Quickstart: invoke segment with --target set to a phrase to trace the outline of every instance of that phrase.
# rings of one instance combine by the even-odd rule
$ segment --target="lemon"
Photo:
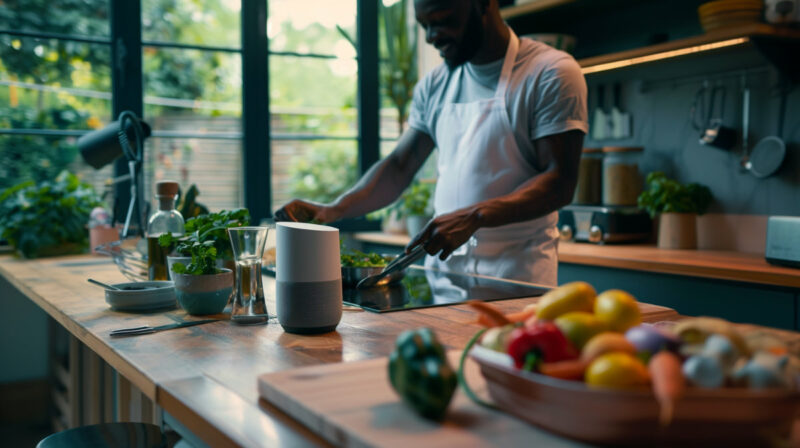
[[[592,286],[585,282],[572,282],[552,290],[543,295],[537,304],[537,318],[544,320],[553,320],[563,314],[575,311],[580,311],[591,312],[593,308],[595,300],[596,292]]]
[[[637,359],[628,353],[620,352],[612,352],[601,355],[592,362],[587,369],[585,375],[585,380],[588,385],[595,387],[620,388],[630,388],[645,385],[649,383],[649,375],[646,367]]]
[[[621,290],[608,290],[597,296],[594,305],[594,312],[598,319],[605,324],[610,330],[618,332],[624,332],[629,328],[637,325],[641,323],[641,316],[639,308],[635,298],[630,294]]]
[[[592,338],[605,330],[604,324],[591,313],[583,311],[576,311],[563,314],[554,320],[554,324],[558,327],[567,339],[572,343],[574,347],[580,350]]]

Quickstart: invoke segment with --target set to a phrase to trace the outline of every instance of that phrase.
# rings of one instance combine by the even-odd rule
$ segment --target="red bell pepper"
[[[508,354],[512,357],[517,368],[530,367],[532,362],[540,361],[548,363],[574,359],[578,358],[578,351],[573,347],[560,330],[551,322],[542,321],[532,328],[517,328],[510,334],[507,349]]]

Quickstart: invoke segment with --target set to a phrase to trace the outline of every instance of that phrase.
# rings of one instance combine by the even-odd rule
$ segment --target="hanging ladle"
[[[743,154],[740,164],[757,178],[765,178],[775,173],[781,165],[785,156],[786,149],[785,144],[779,136],[769,136],[762,139],[750,150],[749,145],[749,122],[750,90],[744,80],[743,99]],[[783,116],[782,112],[779,117],[778,135],[782,135],[782,126]],[[785,108],[786,94],[781,98],[781,113]]]

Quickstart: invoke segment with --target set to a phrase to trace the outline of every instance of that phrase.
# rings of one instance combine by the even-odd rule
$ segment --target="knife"
[[[365,289],[375,286],[380,280],[393,273],[404,269],[423,256],[425,252],[423,245],[419,245],[410,252],[399,257],[398,257],[386,266],[380,273],[363,279],[357,284],[357,289]]]
[[[110,333],[110,336],[114,337],[133,336],[137,335],[148,334],[171,329],[188,327],[222,320],[220,319],[207,319],[205,320],[189,321],[164,325],[155,327],[145,326],[137,327],[115,330]]]

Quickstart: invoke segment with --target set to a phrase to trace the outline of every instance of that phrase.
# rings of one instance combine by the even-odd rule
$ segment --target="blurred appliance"
[[[800,0],[766,0],[765,5],[765,18],[768,23],[783,25],[796,25],[800,24]]]
[[[589,242],[598,244],[636,242],[645,241],[651,236],[652,222],[648,214],[634,206],[597,206],[569,205],[559,210],[559,220],[558,225],[561,241]]]
[[[800,268],[800,217],[778,216],[772,216],[768,218],[765,254],[766,259],[770,264],[783,265],[793,267]]]

